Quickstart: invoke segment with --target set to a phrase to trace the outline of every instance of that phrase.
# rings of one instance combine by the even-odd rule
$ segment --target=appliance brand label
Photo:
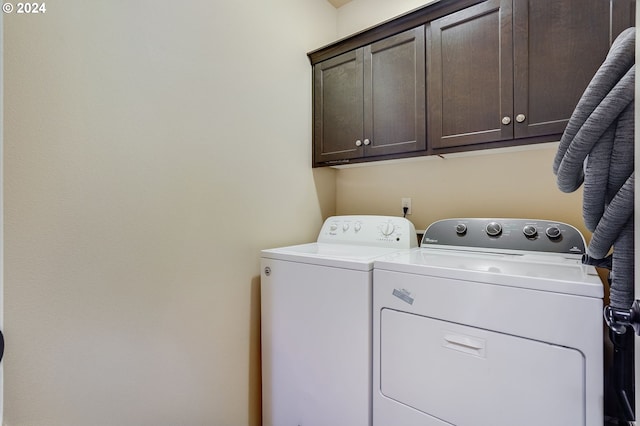
[[[437,239],[433,239],[426,237],[425,237],[423,241],[427,243],[438,243],[438,240]]]
[[[405,289],[394,289],[392,293],[392,295],[411,305],[413,304],[414,299],[415,298],[411,297],[411,293]]]

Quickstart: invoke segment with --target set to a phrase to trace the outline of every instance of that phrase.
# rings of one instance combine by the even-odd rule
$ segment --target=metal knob
[[[490,222],[490,223],[486,225],[485,230],[488,236],[495,237],[499,236],[502,233],[502,229],[501,225],[497,222]]]
[[[360,140],[356,140],[355,144],[358,148],[359,147],[362,145],[362,141]]]
[[[519,123],[521,123],[525,121],[526,117],[524,114],[518,114],[516,117],[516,121]]]
[[[364,145],[367,146],[371,144],[369,143],[371,143],[369,139],[364,139]]]
[[[562,234],[560,228],[557,226],[551,226],[546,229],[545,233],[549,239],[553,240],[557,240],[561,238]]]
[[[502,118],[502,124],[507,125],[511,123],[511,118],[508,116],[506,116]]]
[[[526,237],[532,239],[536,237],[537,235],[537,230],[535,226],[531,225],[527,225],[523,228],[523,232]]]

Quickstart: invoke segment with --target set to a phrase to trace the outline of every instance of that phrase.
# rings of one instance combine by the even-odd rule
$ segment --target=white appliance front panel
[[[263,258],[261,280],[263,425],[268,426],[371,426],[371,305],[372,301],[371,272],[326,267],[309,264]],[[269,275],[265,275],[265,268],[269,268]]]
[[[373,396],[374,426],[392,426],[398,424],[409,426],[438,426],[449,423],[439,420],[405,404],[399,403],[383,394],[381,382],[382,329],[381,324],[383,310],[388,309],[462,325],[574,349],[584,355],[584,377],[580,380],[586,390],[582,396],[585,402],[586,414],[584,426],[602,426],[603,412],[603,378],[602,374],[603,356],[602,342],[603,338],[602,299],[536,290],[514,286],[498,285],[475,281],[469,275],[466,280],[378,269],[374,270],[373,313]],[[492,425],[491,419],[477,419],[476,425]],[[522,362],[521,368],[526,368],[526,362]],[[442,384],[432,383],[437,388]],[[441,368],[448,369],[444,363]],[[394,423],[394,419],[403,419]]]
[[[383,308],[381,315],[380,378],[380,391],[385,397],[457,426],[542,426],[580,426],[584,425],[585,408],[584,393],[584,356],[577,350],[438,320]],[[402,416],[395,419],[397,425],[405,424]]]

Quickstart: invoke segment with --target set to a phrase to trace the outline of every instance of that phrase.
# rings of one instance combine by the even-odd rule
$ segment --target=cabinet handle
[[[359,147],[362,145],[362,141],[360,140],[356,140],[355,144],[358,148]]]
[[[519,114],[516,116],[516,120],[518,123],[522,123],[526,118],[524,114]]]
[[[364,145],[367,146],[371,144],[369,143],[371,143],[369,139],[364,139]]]
[[[511,118],[508,116],[506,116],[502,118],[502,124],[507,125],[511,123]]]

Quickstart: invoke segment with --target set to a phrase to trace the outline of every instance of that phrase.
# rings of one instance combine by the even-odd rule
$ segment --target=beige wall
[[[335,170],[311,170],[311,69],[305,53],[336,39],[336,10],[323,0],[277,0],[156,2],[58,0],[47,4],[47,13],[39,16],[4,15],[5,329],[7,348],[5,362],[5,424],[10,426],[185,425],[239,426],[260,424],[259,317],[259,249],[314,239],[323,218],[335,212]]]
[[[412,197],[412,215],[407,216],[418,229],[423,229],[436,220],[453,217],[528,217],[568,222],[586,233],[581,217],[581,190],[567,195],[556,189],[552,166],[557,144],[546,144],[541,148],[514,152],[506,151],[437,157],[379,165],[340,169],[337,175],[337,214],[366,214],[401,215],[401,197]]]
[[[466,156],[449,156],[445,159],[436,157],[392,164],[373,163],[369,165],[340,169],[337,173],[337,214],[401,214],[401,197],[411,197],[413,214],[408,217],[419,229],[423,229],[435,220],[450,217],[528,217],[569,222],[583,231],[587,239],[591,236],[583,225],[581,205],[582,190],[569,194],[562,193],[556,188],[552,167],[556,144],[546,144],[541,148],[533,150],[522,150],[513,152],[487,151]],[[341,37],[351,34],[428,3],[423,0],[405,0],[394,2],[379,0],[354,0],[339,9],[338,30]]]
[[[370,27],[394,17],[438,0],[395,0],[391,1],[387,0],[353,0],[343,6],[338,10],[338,36],[344,37]]]

